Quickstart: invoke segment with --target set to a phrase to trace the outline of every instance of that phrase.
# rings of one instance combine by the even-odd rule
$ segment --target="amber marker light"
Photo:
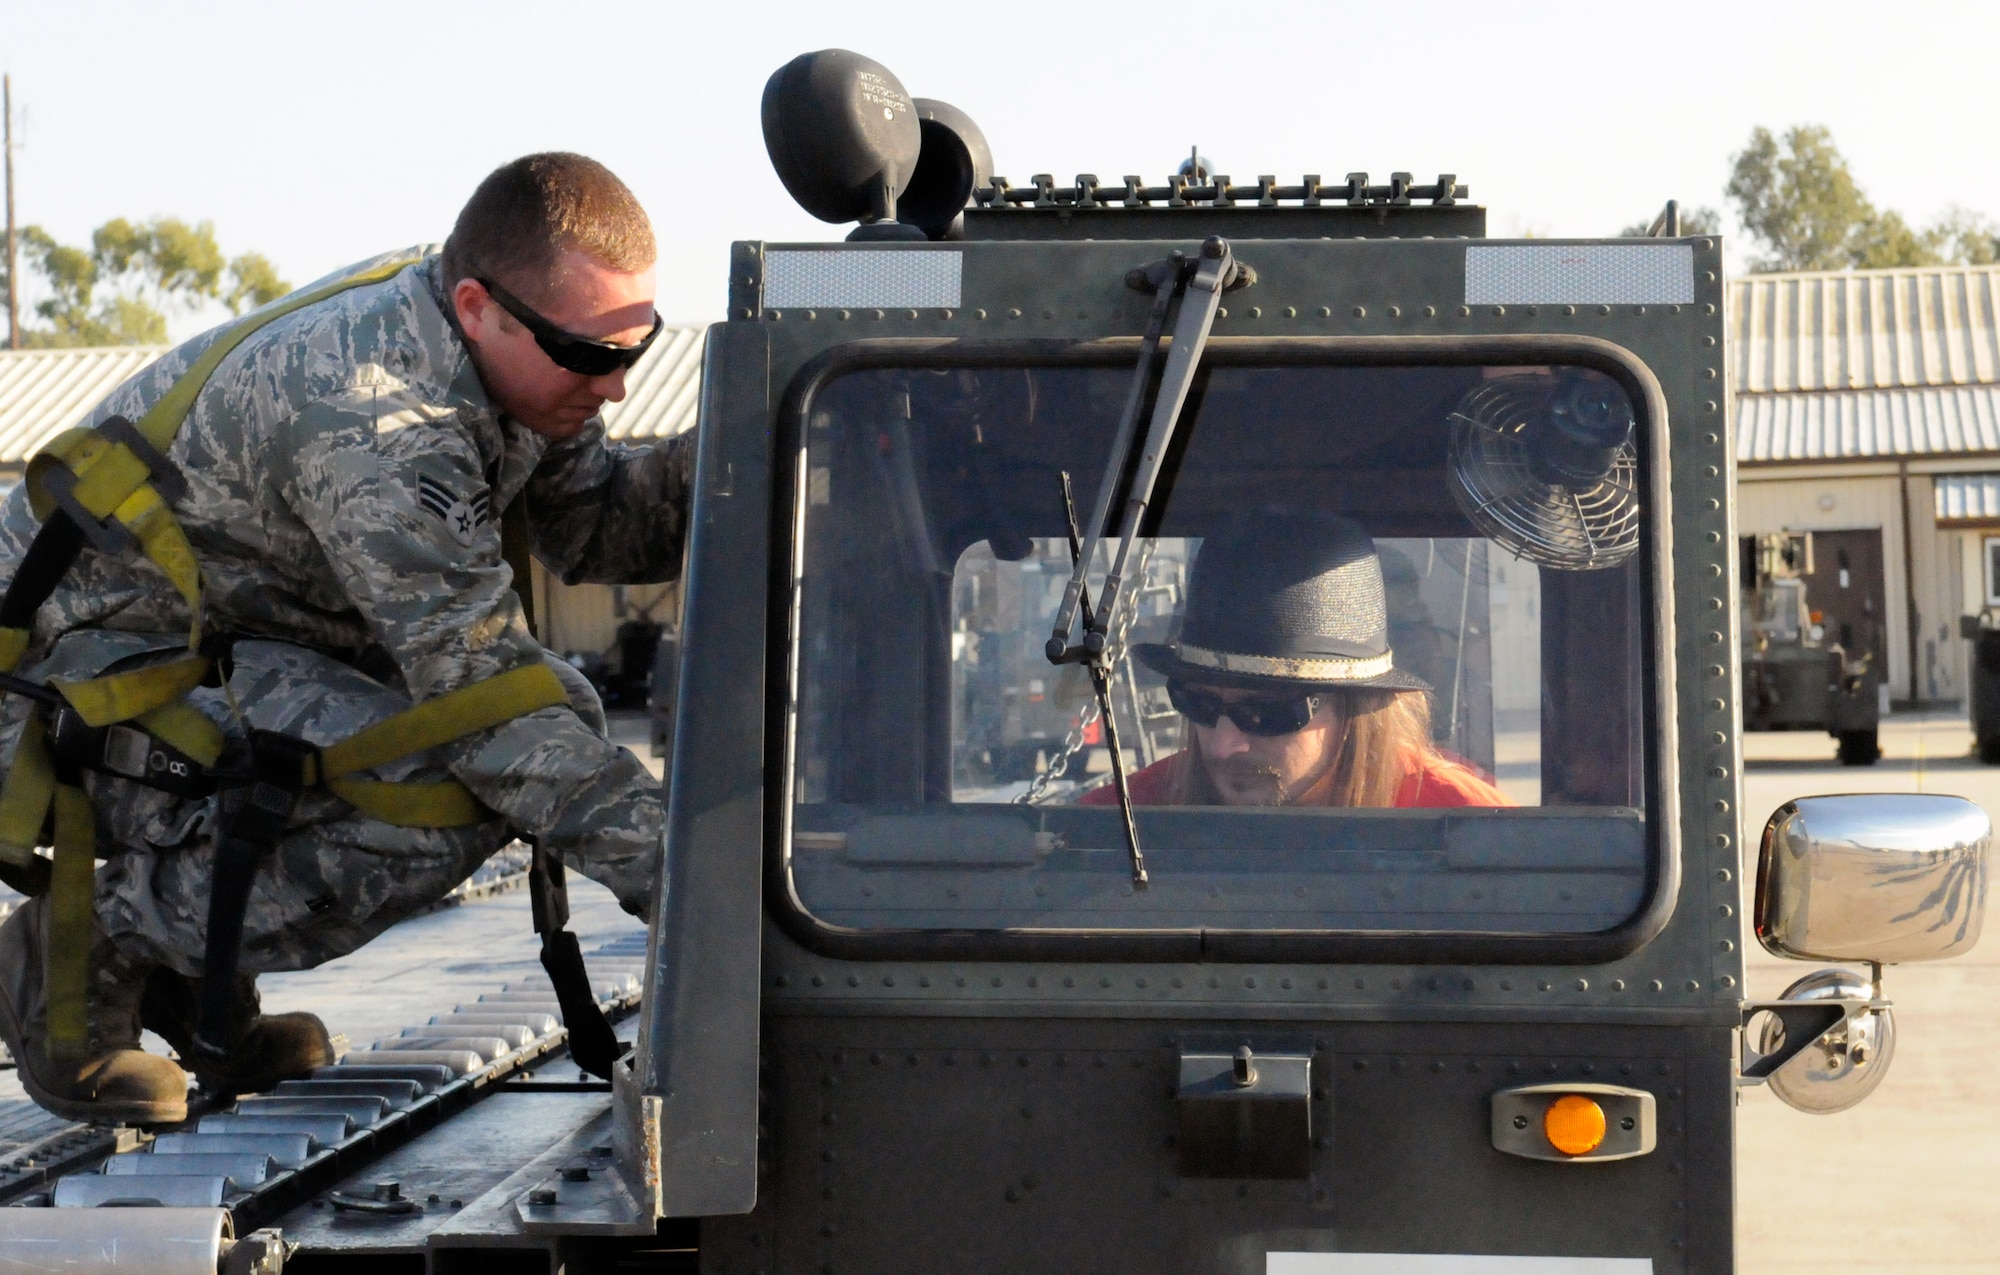
[[[1555,1149],[1567,1155],[1580,1156],[1595,1150],[1603,1141],[1606,1130],[1606,1118],[1602,1107],[1593,1099],[1573,1094],[1562,1096],[1548,1106],[1543,1119],[1544,1134]]]

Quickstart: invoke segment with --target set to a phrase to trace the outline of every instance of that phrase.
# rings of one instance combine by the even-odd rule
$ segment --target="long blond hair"
[[[1336,744],[1338,751],[1334,766],[1291,805],[1391,808],[1408,773],[1436,752],[1430,738],[1430,708],[1428,692],[1356,688],[1320,691],[1321,696],[1331,696],[1344,725]],[[1183,749],[1170,760],[1169,803],[1177,805],[1220,804],[1220,796],[1203,762],[1192,723],[1183,718]]]

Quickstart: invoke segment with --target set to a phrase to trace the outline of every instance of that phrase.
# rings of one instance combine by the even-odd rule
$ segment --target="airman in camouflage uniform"
[[[631,753],[609,742],[595,692],[530,633],[501,544],[501,511],[525,500],[534,555],[565,581],[654,582],[674,578],[682,558],[693,446],[687,436],[640,448],[608,444],[596,407],[622,395],[622,370],[594,379],[541,366],[543,419],[524,422],[497,405],[490,384],[542,353],[489,308],[472,336],[438,254],[410,252],[416,263],[386,281],[354,288],[265,325],[218,365],[168,453],[187,488],[172,504],[201,564],[208,630],[237,636],[228,688],[197,690],[189,700],[235,737],[255,726],[330,745],[406,707],[540,659],[561,675],[571,700],[371,772],[381,780],[459,780],[495,817],[469,828],[397,828],[366,818],[322,789],[304,793],[288,832],[258,872],[245,922],[243,969],[254,972],[308,967],[344,953],[435,901],[518,832],[610,888],[629,911],[645,913],[657,878],[663,811],[657,783]],[[182,799],[105,774],[88,776],[98,833],[97,919],[115,954],[133,970],[200,974],[214,846],[215,800]],[[189,612],[167,577],[144,558],[86,551],[37,616],[23,677],[92,676],[133,657],[185,647]],[[181,346],[117,389],[84,423],[141,416],[205,350],[214,332]],[[12,577],[39,525],[19,487],[0,510],[0,582]],[[646,271],[610,271],[594,258],[566,295],[611,276],[651,314],[650,231],[645,231]],[[11,756],[27,707],[11,699],[0,717],[0,749]],[[606,338],[631,326],[612,316]]]

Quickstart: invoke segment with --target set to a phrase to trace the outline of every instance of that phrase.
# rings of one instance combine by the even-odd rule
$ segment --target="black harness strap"
[[[250,783],[225,787],[219,797],[220,821],[211,886],[200,1001],[193,1039],[194,1049],[217,1061],[226,1057],[233,1047],[234,997],[247,905],[258,866],[275,847],[288,825],[300,793],[316,775],[318,748],[305,741],[270,731],[252,730],[249,742],[252,778]]]
[[[612,1079],[612,1066],[631,1046],[618,1040],[592,990],[577,938],[567,928],[569,910],[563,864],[538,846],[532,848],[530,894],[535,931],[542,937],[540,959],[554,988],[568,1034],[571,1057],[582,1071],[606,1080]]]
[[[66,512],[57,510],[42,524],[0,602],[0,628],[30,629],[38,609],[52,594],[78,558],[87,541],[84,533]]]

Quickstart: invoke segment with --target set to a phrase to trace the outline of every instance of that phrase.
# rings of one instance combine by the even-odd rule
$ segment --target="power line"
[[[10,350],[21,349],[21,337],[18,300],[18,265],[14,189],[14,145],[12,140],[11,75],[0,75],[0,112],[4,112],[4,128],[0,128],[0,146],[4,146],[5,198],[5,244],[7,283],[8,341]]]

